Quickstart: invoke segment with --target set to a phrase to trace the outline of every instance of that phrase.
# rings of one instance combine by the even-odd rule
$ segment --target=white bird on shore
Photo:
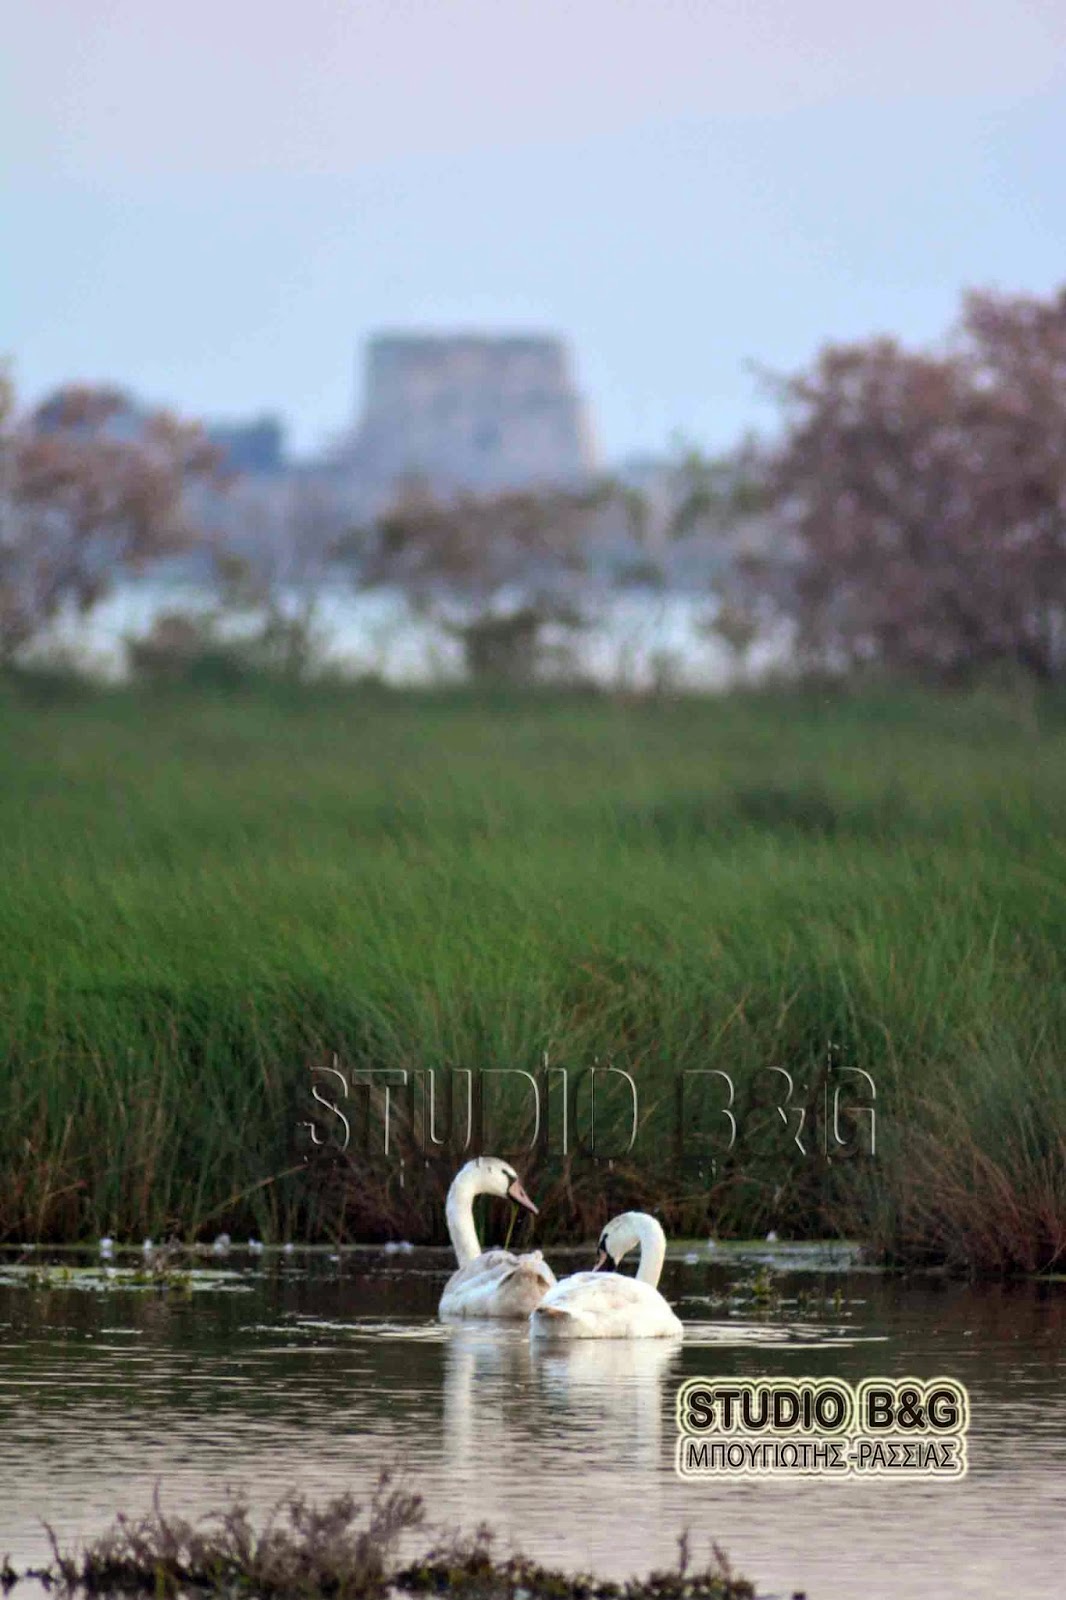
[[[110,1260],[113,1256],[114,1242],[111,1237],[105,1236],[99,1240],[99,1255],[105,1260]]]
[[[647,1213],[629,1212],[616,1217],[605,1228],[599,1240],[596,1268],[564,1278],[544,1296],[530,1317],[531,1335],[570,1339],[656,1338],[683,1337],[683,1326],[657,1288],[666,1252],[666,1239],[660,1224]],[[639,1246],[641,1256],[635,1279],[614,1270],[628,1250]]]
[[[557,1280],[539,1251],[518,1255],[502,1248],[482,1252],[473,1217],[473,1200],[482,1193],[511,1199],[536,1215],[537,1210],[511,1165],[495,1157],[485,1157],[469,1160],[452,1181],[446,1201],[446,1222],[459,1267],[446,1284],[438,1310],[442,1320],[469,1318],[525,1319]]]

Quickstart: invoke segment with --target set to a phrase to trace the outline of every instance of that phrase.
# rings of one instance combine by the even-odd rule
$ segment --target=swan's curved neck
[[[476,1194],[480,1192],[475,1175],[464,1168],[451,1183],[446,1202],[446,1219],[450,1238],[460,1267],[467,1265],[481,1254],[481,1248],[473,1217],[473,1202]]]
[[[658,1222],[651,1216],[641,1215],[634,1220],[634,1228],[640,1248],[640,1257],[636,1278],[654,1287],[658,1285],[666,1253],[666,1241],[664,1233]]]

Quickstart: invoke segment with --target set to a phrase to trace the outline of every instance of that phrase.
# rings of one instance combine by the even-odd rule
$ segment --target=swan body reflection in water
[[[528,1527],[532,1516],[549,1535],[559,1513],[550,1496],[530,1496],[530,1483],[569,1482],[579,1462],[582,1475],[610,1474],[611,1485],[635,1496],[646,1513],[673,1481],[673,1386],[666,1383],[681,1351],[676,1342],[656,1340],[530,1341],[524,1329],[468,1325],[452,1329],[445,1351],[443,1407],[443,1469],[477,1516],[511,1527]],[[486,1473],[486,1462],[521,1461],[519,1473]]]

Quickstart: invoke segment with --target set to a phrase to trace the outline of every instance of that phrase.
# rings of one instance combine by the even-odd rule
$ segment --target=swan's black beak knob
[[[601,1247],[597,1250],[596,1262],[593,1271],[598,1271],[603,1270],[612,1272],[616,1270],[616,1262],[605,1248]]]
[[[515,1178],[509,1186],[507,1192],[508,1196],[517,1203],[523,1206],[534,1214],[538,1214],[538,1209],[526,1192],[519,1179]]]

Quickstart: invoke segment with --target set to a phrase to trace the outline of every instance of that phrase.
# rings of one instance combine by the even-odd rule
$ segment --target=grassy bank
[[[630,1071],[640,1091],[640,1134],[624,1162],[561,1156],[556,1103],[547,1150],[525,1161],[545,1199],[542,1236],[595,1227],[609,1208],[632,1199],[661,1206],[674,1226],[740,1234],[858,1232],[898,1255],[1033,1271],[1066,1249],[1066,873],[1066,705],[1051,698],[773,695],[635,703],[569,697],[522,700],[317,689],[291,695],[127,692],[44,698],[0,690],[0,1127],[0,1236],[64,1239],[227,1230],[271,1237],[440,1236],[438,1202],[451,1157],[424,1163],[409,1139],[407,1165],[304,1158],[294,1126],[311,1113],[309,1062],[394,1068],[539,1067],[544,1053],[574,1074],[597,1058]],[[826,1047],[835,1062],[868,1070],[877,1086],[877,1157],[825,1161]],[[675,1133],[677,1074],[713,1066],[732,1076],[739,1137],[726,1151],[723,1080],[690,1079],[684,1145]],[[629,1105],[617,1079],[602,1084],[605,1121],[621,1127]],[[787,1128],[772,1102],[784,1081],[766,1066],[786,1067],[795,1083]],[[793,1144],[801,1106],[807,1155]]]

